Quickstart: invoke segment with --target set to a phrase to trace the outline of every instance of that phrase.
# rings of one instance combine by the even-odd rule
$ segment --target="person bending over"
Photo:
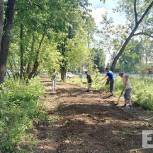
[[[107,68],[104,70],[106,71],[106,75],[105,76],[102,80],[106,80],[106,85],[109,85],[109,91],[111,94],[111,96],[113,96],[114,84],[114,75],[112,71],[111,71]]]

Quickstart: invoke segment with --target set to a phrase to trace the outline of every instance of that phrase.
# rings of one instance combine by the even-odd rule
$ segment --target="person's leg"
[[[87,89],[88,87],[87,91],[90,91],[91,89],[91,83],[88,83],[88,85]]]
[[[54,80],[54,92],[56,92],[56,80]]]
[[[91,91],[92,83],[89,83],[89,91]]]
[[[53,80],[52,83],[52,91],[55,92],[55,80]]]
[[[124,96],[125,102],[125,104],[128,108],[130,106],[131,107],[132,106],[131,97],[131,91],[133,90],[129,89],[126,89],[125,92]]]
[[[87,83],[87,93],[89,90],[89,83]]]
[[[114,84],[114,80],[110,80],[110,92],[113,96]]]
[[[128,89],[127,92],[127,102],[129,106],[133,106],[132,105],[131,99],[132,89]]]
[[[127,89],[125,89],[124,94],[124,102],[125,102],[124,106],[127,106]]]
[[[109,88],[108,90],[107,88],[107,92],[110,92],[110,81],[108,77],[105,84],[105,87],[106,85],[108,89]]]

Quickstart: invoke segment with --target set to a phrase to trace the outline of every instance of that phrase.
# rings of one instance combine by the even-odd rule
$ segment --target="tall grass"
[[[32,119],[37,116],[39,110],[38,105],[38,99],[41,94],[43,94],[43,87],[41,84],[39,79],[33,79],[27,84],[23,82],[18,81],[8,80],[0,87],[0,116],[0,152],[3,153],[13,153],[17,152],[15,150],[17,145],[21,140],[25,133],[26,129],[30,128],[32,125]]]
[[[142,107],[146,109],[153,110],[153,81],[150,79],[144,79],[138,78],[140,79],[132,79],[131,81],[133,85],[133,98],[137,104],[141,105]]]

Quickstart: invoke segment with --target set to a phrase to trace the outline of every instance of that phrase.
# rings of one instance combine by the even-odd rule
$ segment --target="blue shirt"
[[[113,72],[111,71],[110,71],[106,73],[106,76],[111,80],[115,79],[114,78]]]

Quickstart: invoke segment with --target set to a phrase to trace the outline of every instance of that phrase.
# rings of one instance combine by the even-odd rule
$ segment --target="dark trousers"
[[[110,92],[113,92],[114,88],[114,80],[112,78],[110,81]]]
[[[112,93],[114,89],[114,79],[107,79],[106,85],[110,84],[109,85],[109,91]]]

